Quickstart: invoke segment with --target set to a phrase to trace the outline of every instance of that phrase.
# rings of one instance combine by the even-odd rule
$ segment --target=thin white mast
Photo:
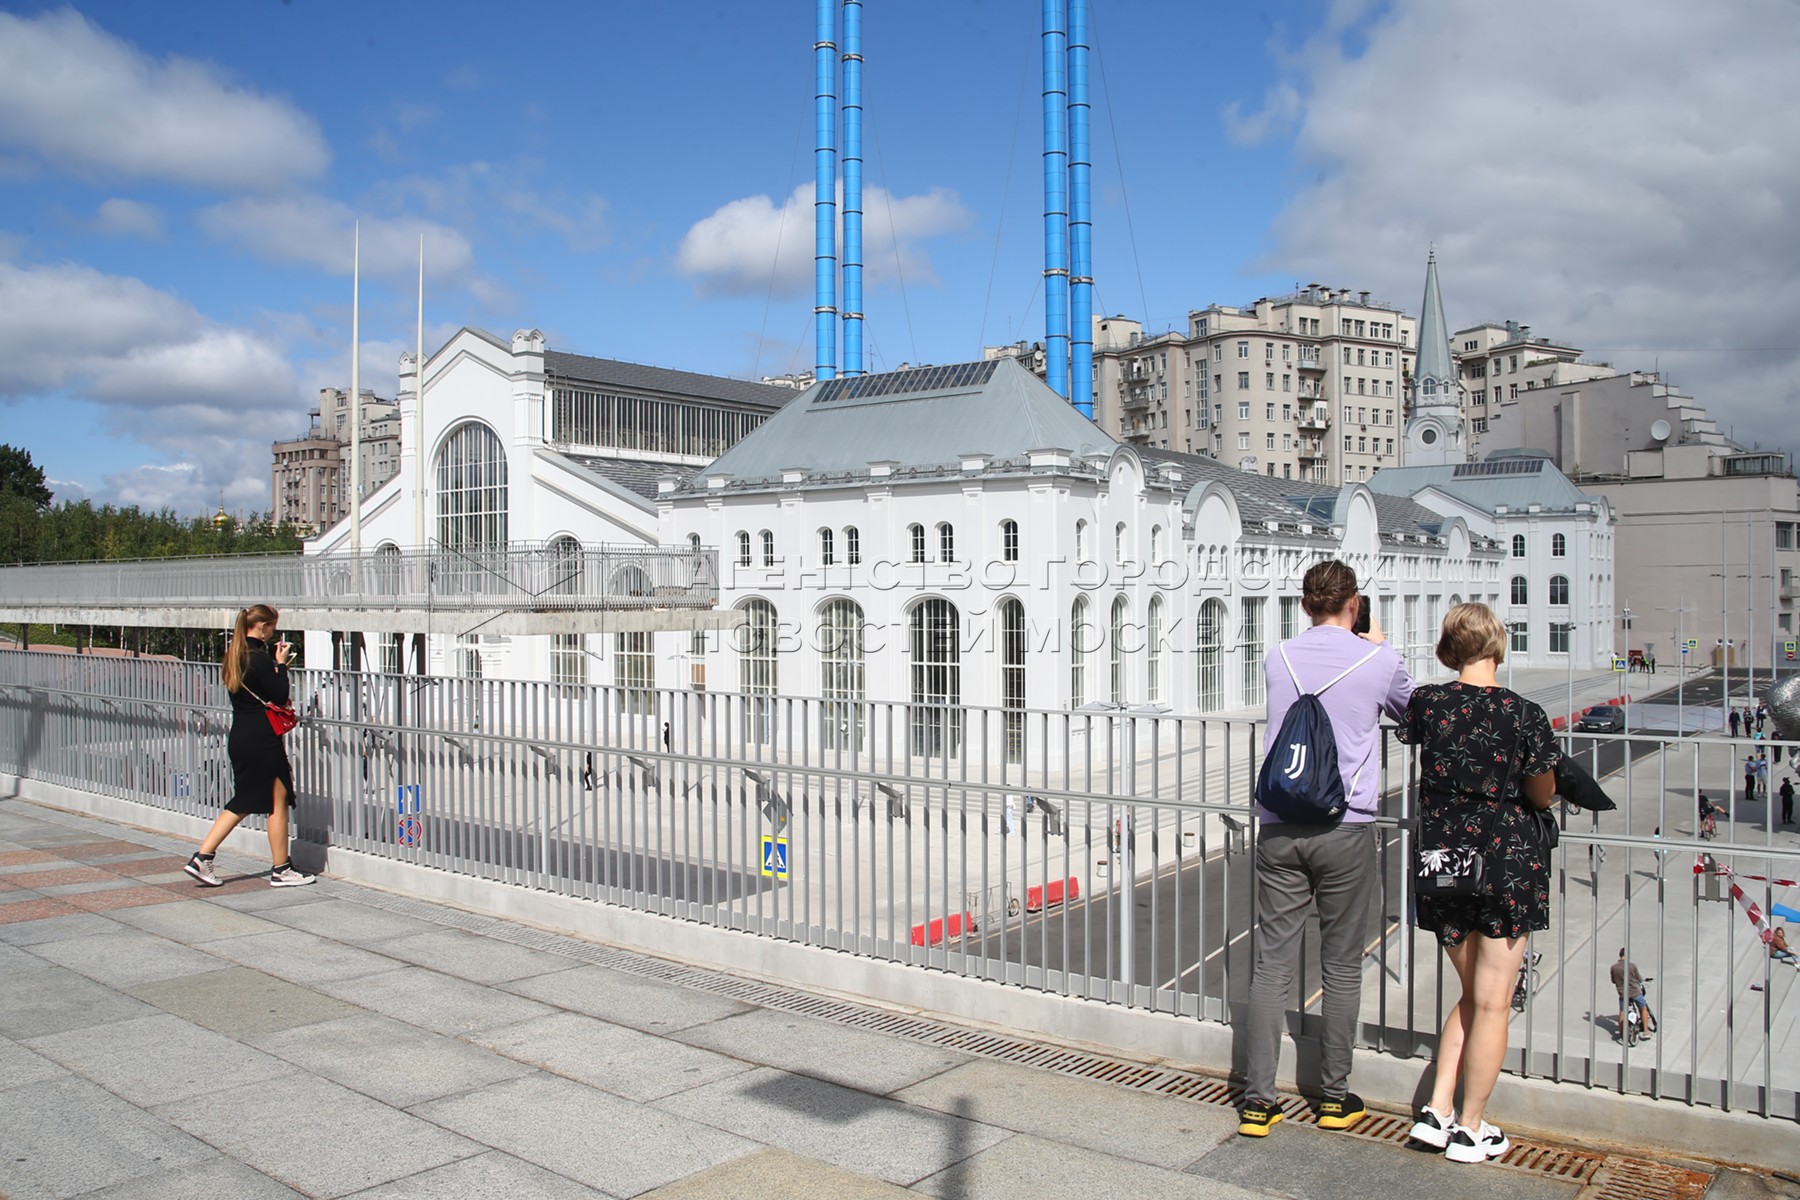
[[[353,279],[352,348],[350,394],[351,459],[350,468],[351,544],[352,553],[360,558],[362,549],[361,496],[360,381],[360,319],[359,296],[360,246],[360,222],[355,225],[353,248]]]
[[[425,384],[425,361],[423,355],[423,318],[424,238],[421,232],[419,244],[418,310],[416,352],[414,453],[415,475],[415,546],[422,551],[426,548],[425,483],[427,460],[425,453],[423,404]]]

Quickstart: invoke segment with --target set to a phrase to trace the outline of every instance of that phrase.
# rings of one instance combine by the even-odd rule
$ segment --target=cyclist
[[[1634,963],[1627,960],[1625,948],[1621,947],[1617,961],[1611,967],[1611,980],[1620,996],[1619,1034],[1621,1041],[1626,1040],[1629,1008],[1637,1007],[1640,1021],[1640,1033],[1645,1034],[1654,1033],[1656,1026],[1654,1015],[1648,1006],[1643,977]]]

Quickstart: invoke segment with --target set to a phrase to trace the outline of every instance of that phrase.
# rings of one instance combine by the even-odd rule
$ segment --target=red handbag
[[[264,700],[245,685],[245,691],[264,705],[266,715],[270,725],[277,736],[284,736],[298,725],[299,717],[292,705],[277,705]]]

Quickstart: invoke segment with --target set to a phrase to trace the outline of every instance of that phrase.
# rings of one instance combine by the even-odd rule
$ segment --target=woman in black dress
[[[1542,707],[1497,684],[1496,671],[1506,652],[1506,628],[1487,605],[1466,603],[1454,606],[1444,619],[1436,657],[1459,674],[1454,683],[1422,685],[1414,691],[1399,739],[1420,747],[1419,851],[1474,844],[1484,853],[1489,888],[1483,894],[1418,898],[1418,924],[1435,932],[1459,978],[1463,994],[1442,1029],[1432,1098],[1411,1132],[1414,1139],[1442,1149],[1451,1161],[1473,1163],[1499,1157],[1511,1147],[1507,1137],[1483,1118],[1505,1054],[1511,998],[1529,933],[1548,928],[1549,860],[1531,810],[1548,808],[1555,800],[1554,767],[1560,755]],[[1460,1119],[1453,1105],[1459,1082],[1463,1093]]]
[[[286,706],[291,695],[287,669],[293,647],[284,641],[269,648],[278,620],[278,611],[262,603],[240,610],[221,671],[234,711],[227,747],[235,778],[235,795],[215,821],[199,849],[183,868],[203,886],[214,887],[222,885],[212,868],[217,849],[246,815],[265,815],[273,867],[269,882],[276,887],[304,886],[315,879],[292,868],[288,851],[289,812],[293,790],[292,771],[281,736],[273,732],[264,703]]]

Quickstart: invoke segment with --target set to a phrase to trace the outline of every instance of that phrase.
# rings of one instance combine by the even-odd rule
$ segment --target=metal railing
[[[719,599],[717,550],[513,545],[498,549],[460,549],[438,545],[423,551],[384,547],[359,554],[218,556],[0,567],[0,606],[75,605],[85,608],[204,607],[238,608],[249,597],[283,608],[404,610],[421,609],[500,609],[511,610],[713,608]]]
[[[1065,712],[326,672],[295,672],[302,726],[288,738],[298,786],[297,835],[322,845],[766,936],[1103,1003],[1233,1024],[1242,1016],[1254,952],[1255,822],[1249,802],[1261,722],[1121,712]],[[1792,1008],[1800,970],[1771,961],[1741,901],[1796,903],[1800,844],[1773,821],[1770,802],[1736,794],[1741,744],[1718,737],[1564,736],[1621,805],[1616,815],[1569,814],[1552,864],[1550,928],[1531,939],[1541,959],[1512,1027],[1506,1070],[1587,1087],[1800,1120]],[[225,700],[214,666],[0,651],[0,771],[208,818],[231,793]],[[1408,880],[1411,751],[1386,732],[1380,746],[1379,886],[1366,965],[1360,1044],[1398,1058],[1429,1057],[1458,984],[1432,939],[1413,925]],[[1659,1036],[1634,1046],[1616,1041],[1618,1000],[1607,974],[1622,945],[1651,982]],[[1294,997],[1303,1032],[1317,1033],[1319,970],[1307,951]],[[1702,788],[1727,810],[1716,841],[1698,836],[1695,795]]]

